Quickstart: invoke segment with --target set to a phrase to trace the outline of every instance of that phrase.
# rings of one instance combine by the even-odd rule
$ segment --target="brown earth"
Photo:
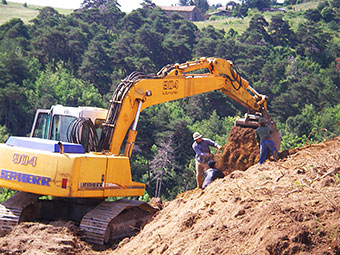
[[[308,146],[290,151],[288,156],[276,162],[268,161],[261,165],[254,164],[258,155],[251,156],[252,164],[246,171],[241,171],[247,164],[244,156],[255,148],[246,144],[242,145],[225,144],[222,155],[215,156],[225,160],[218,163],[227,167],[223,169],[230,174],[224,178],[214,181],[204,191],[196,189],[180,194],[175,200],[165,203],[164,207],[136,236],[124,239],[117,247],[93,247],[82,241],[82,235],[78,228],[69,222],[57,222],[48,224],[36,223],[22,223],[5,236],[0,239],[0,254],[150,254],[256,254],[268,254],[272,255],[287,254],[322,254],[326,255],[340,254],[340,188],[340,136],[321,144]],[[233,160],[237,149],[240,156]]]
[[[255,137],[255,130],[251,128],[245,128],[234,126],[231,130],[229,134],[228,141],[223,147],[223,154],[218,153],[214,156],[214,160],[217,162],[216,167],[221,170],[227,175],[236,170],[245,170],[256,163],[259,158],[259,148],[256,142]]]

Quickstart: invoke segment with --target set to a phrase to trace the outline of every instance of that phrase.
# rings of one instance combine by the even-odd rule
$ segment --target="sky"
[[[84,1],[82,0],[11,0],[14,2],[25,3],[34,5],[47,6],[55,7],[56,8],[75,9],[79,8],[81,3]],[[129,12],[133,10],[134,9],[140,8],[140,4],[144,1],[142,0],[118,0],[118,2],[121,6],[121,10],[125,12]],[[179,0],[155,0],[153,1],[156,5],[163,6],[168,6],[178,4]],[[231,0],[208,0],[209,5],[220,3],[224,5]]]

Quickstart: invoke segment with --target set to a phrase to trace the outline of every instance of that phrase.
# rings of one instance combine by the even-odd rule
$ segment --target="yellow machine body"
[[[121,196],[142,196],[144,193],[145,185],[141,183],[133,182],[131,175],[129,158],[122,156],[106,155],[94,153],[86,153],[82,154],[72,153],[57,153],[0,144],[0,163],[1,167],[0,171],[0,186],[6,188],[33,193],[61,197],[98,197]]]

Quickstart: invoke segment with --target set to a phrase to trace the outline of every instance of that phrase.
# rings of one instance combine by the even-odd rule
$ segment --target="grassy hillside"
[[[0,4],[0,24],[2,24],[8,21],[13,18],[20,18],[26,23],[27,23],[38,15],[40,9],[44,7],[40,6],[32,5],[28,5],[28,7],[24,7],[24,4],[20,3],[8,2],[7,6],[1,3]],[[63,9],[55,8],[59,13],[64,14],[69,14],[74,10],[67,9]]]
[[[0,3],[0,25],[8,21],[13,18],[21,18],[26,24],[32,19],[39,13],[39,9],[43,8],[42,6],[28,5],[28,7],[24,7],[22,3],[8,2],[8,5],[4,5]],[[248,26],[250,21],[251,17],[256,11],[250,11],[250,18],[249,16],[243,19],[235,18],[234,17],[218,19],[219,20],[194,22],[196,26],[200,29],[209,25],[211,25],[218,29],[223,29],[227,31],[232,28],[240,33],[244,32]],[[313,2],[304,3],[296,5],[290,8],[285,7],[287,10],[286,16],[291,20],[290,24],[294,30],[294,25],[298,24],[301,19],[303,19],[302,12],[308,9],[312,8],[316,8],[320,1],[311,1]],[[265,12],[263,14],[267,21],[271,21],[270,20],[272,16],[279,12]],[[70,14],[73,10],[69,9],[65,9],[55,8],[59,13],[64,14]]]
[[[8,4],[4,5],[0,3],[0,25],[8,21],[13,18],[21,18],[26,24],[38,14],[40,9],[44,7],[40,6],[34,5],[29,5],[25,8],[23,3],[8,2]],[[218,29],[223,29],[227,31],[231,28],[240,33],[244,32],[248,27],[251,16],[257,12],[255,11],[250,11],[249,16],[243,19],[236,18],[232,17],[228,18],[223,18],[216,20],[210,20],[204,21],[194,22],[196,26],[200,29],[209,25],[211,25]],[[286,16],[290,20],[290,24],[293,29],[295,29],[295,25],[299,23],[302,18],[303,20],[302,12],[308,9],[312,8],[316,8],[320,1],[313,1],[311,2],[299,4],[289,8],[285,7],[287,11]],[[270,21],[272,16],[277,14],[280,12],[265,12],[263,14],[267,21]],[[64,14],[69,14],[74,10],[66,9],[55,8],[59,13]]]
[[[218,29],[223,29],[227,31],[231,28],[240,33],[244,32],[249,25],[250,18],[258,11],[252,10],[249,12],[249,16],[243,19],[231,17],[218,19],[217,20],[213,20],[194,22],[196,26],[200,29],[209,25],[211,25]],[[315,8],[317,7],[320,1],[314,1],[300,4],[290,7],[284,7],[288,11],[284,14],[289,21],[290,25],[293,29],[297,28],[295,26],[300,23],[303,18],[303,12],[308,9]],[[272,16],[276,15],[281,12],[264,12],[263,15],[267,21],[270,21]]]

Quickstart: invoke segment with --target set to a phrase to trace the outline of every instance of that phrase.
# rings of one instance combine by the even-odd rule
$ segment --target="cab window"
[[[76,121],[76,117],[59,115],[54,115],[52,125],[52,130],[51,139],[54,140],[66,142],[68,142],[68,133],[70,133],[71,125],[71,124],[75,119]]]
[[[97,134],[98,138],[102,137],[101,136],[103,125],[103,124],[105,121],[105,119],[96,119],[95,122],[95,127]]]
[[[48,139],[48,134],[50,119],[50,115],[47,113],[39,113],[37,119],[33,133],[33,137]]]

